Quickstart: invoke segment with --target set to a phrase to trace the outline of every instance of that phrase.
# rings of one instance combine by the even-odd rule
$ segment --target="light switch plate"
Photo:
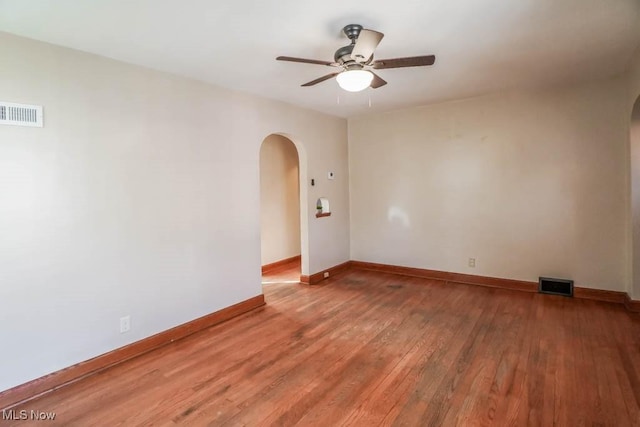
[[[328,172],[328,178],[329,180],[333,180],[334,178],[334,173],[332,172]]]

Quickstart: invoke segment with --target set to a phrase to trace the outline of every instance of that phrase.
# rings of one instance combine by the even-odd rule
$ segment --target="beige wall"
[[[260,294],[260,199],[259,154],[261,142],[272,133],[287,133],[302,151],[303,173],[317,177],[333,168],[339,178],[310,188],[306,182],[300,188],[308,202],[303,206],[303,251],[307,251],[306,275],[349,260],[349,225],[347,169],[347,126],[344,120],[88,54],[0,33],[0,100],[43,105],[45,128],[0,126],[0,325],[0,391],[84,360]],[[315,198],[327,194],[331,197],[335,213],[326,221],[315,220]],[[119,334],[119,317],[131,314],[131,332]]]
[[[628,280],[627,238],[628,172],[626,89],[624,78],[590,85],[501,94],[353,119],[349,120],[349,141],[351,212],[351,259],[490,276],[535,281],[541,276],[574,278],[577,286],[614,290],[626,290]],[[468,267],[468,258],[476,258],[476,268]]]
[[[271,135],[264,140],[260,152],[261,219],[261,261],[262,265],[268,264],[301,254],[299,178],[298,155],[294,144],[285,137],[278,135]]]

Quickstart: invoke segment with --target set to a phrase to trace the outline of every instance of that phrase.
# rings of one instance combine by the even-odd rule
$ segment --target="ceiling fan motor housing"
[[[351,57],[351,54],[353,50],[354,46],[354,44],[349,44],[351,45],[344,46],[340,48],[335,52],[334,57],[335,62],[339,63],[339,64],[343,65],[351,61],[353,61]]]

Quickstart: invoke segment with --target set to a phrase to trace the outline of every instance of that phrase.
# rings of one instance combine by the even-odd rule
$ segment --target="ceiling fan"
[[[365,29],[361,25],[351,24],[343,27],[343,32],[352,41],[349,45],[339,48],[334,55],[334,62],[283,56],[278,56],[276,60],[321,65],[338,68],[343,70],[331,73],[301,85],[303,87],[312,86],[335,77],[340,87],[348,91],[355,92],[361,91],[369,87],[376,89],[388,83],[369,69],[384,69],[433,65],[435,61],[435,56],[431,55],[378,60],[374,60],[373,53],[384,36],[381,32]]]

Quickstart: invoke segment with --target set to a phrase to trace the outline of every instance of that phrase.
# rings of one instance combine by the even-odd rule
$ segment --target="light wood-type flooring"
[[[55,422],[36,422],[31,425],[165,426],[178,424],[189,425],[367,426],[386,425],[426,426],[481,425],[506,426],[640,426],[640,315],[627,313],[623,305],[465,285],[351,269],[316,286],[297,285],[298,265],[264,276],[266,306],[53,392],[15,409],[57,412]],[[26,427],[30,423],[21,421],[14,424]]]

